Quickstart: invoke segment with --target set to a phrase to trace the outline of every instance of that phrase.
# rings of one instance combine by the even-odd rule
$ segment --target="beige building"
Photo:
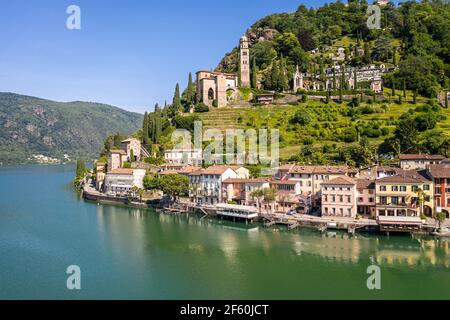
[[[196,73],[197,100],[210,107],[215,106],[220,108],[226,106],[231,102],[239,98],[239,94],[238,90],[239,84],[239,80],[238,75],[234,74],[201,70]],[[249,45],[247,37],[243,36],[240,41],[240,87],[250,87],[250,60]]]
[[[139,169],[116,169],[107,173],[105,177],[104,187],[106,193],[118,195],[126,195],[131,191],[134,186],[142,189],[144,188],[143,181],[147,170]]]
[[[109,154],[108,155],[108,172],[112,171],[113,170],[122,168],[124,162],[126,162],[128,157],[126,151],[122,150],[110,150]]]
[[[122,148],[125,151],[127,155],[127,161],[131,161],[132,162],[137,161],[141,161],[141,144],[140,140],[133,138],[129,139],[128,139],[121,142]],[[133,155],[133,160],[132,158]]]
[[[357,212],[356,183],[353,179],[345,176],[342,176],[329,181],[322,182],[321,186],[322,194],[322,216],[350,217],[352,218],[356,217]]]
[[[426,169],[427,166],[435,164],[440,164],[446,157],[439,155],[417,154],[401,154],[399,157],[399,164],[402,169],[407,170],[411,170]]]
[[[247,38],[245,35],[241,38],[240,43],[240,71],[241,75],[240,79],[241,83],[240,82],[241,87],[249,87],[251,86],[250,81],[250,60],[249,43]]]
[[[433,202],[432,191],[432,181],[423,176],[418,173],[411,173],[392,176],[376,180],[376,216],[415,217],[420,217],[420,212],[430,217],[432,214]],[[419,189],[423,191],[423,202],[420,201]]]
[[[375,218],[376,214],[376,210],[375,203],[376,205],[375,181],[368,179],[356,179],[357,203],[357,213],[363,216],[370,216]]]

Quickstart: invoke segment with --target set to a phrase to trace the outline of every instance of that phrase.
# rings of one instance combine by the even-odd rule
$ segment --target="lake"
[[[71,188],[74,166],[48,166],[30,165],[17,167],[0,167],[0,299],[450,299],[450,260],[449,241],[430,237],[363,235],[350,236],[345,233],[323,233],[305,229],[289,232],[282,229],[266,229],[258,225],[249,225],[225,222],[194,215],[176,215],[158,214],[153,211],[106,205],[83,201]],[[68,291],[66,268],[75,264],[81,268],[81,290]],[[366,283],[368,277],[367,268],[374,264],[381,268],[381,290],[368,290]]]

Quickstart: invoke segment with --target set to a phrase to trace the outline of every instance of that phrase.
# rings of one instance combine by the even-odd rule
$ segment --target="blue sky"
[[[141,113],[152,110],[155,103],[171,100],[177,81],[184,88],[187,82],[188,73],[201,69],[215,68],[222,56],[236,46],[240,37],[250,25],[259,19],[271,13],[295,11],[300,4],[316,7],[326,2],[321,0],[230,0],[226,1],[204,0],[167,0],[163,1],[121,0],[83,0],[79,1],[49,0],[26,0],[2,1],[0,8],[0,91],[20,93],[60,101],[92,101],[110,104]],[[66,25],[66,8],[73,3],[81,8],[81,30],[67,30]]]

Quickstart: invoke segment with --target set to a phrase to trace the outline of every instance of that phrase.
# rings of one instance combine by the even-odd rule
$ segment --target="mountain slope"
[[[101,149],[105,138],[112,133],[119,132],[126,134],[134,133],[142,124],[143,115],[126,111],[109,105],[86,102],[73,102],[63,103],[27,96],[10,93],[0,93],[0,163],[19,163],[28,162],[27,158],[34,154],[42,154],[60,159],[67,153],[71,159],[95,157]]]

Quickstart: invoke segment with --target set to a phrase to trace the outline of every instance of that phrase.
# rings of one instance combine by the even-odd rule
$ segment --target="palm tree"
[[[442,232],[443,230],[442,225],[443,227],[443,222],[444,222],[446,218],[446,214],[445,213],[441,211],[442,212],[439,212],[435,214],[435,218],[438,222],[439,226],[439,230]]]
[[[418,204],[419,202],[419,207],[420,217],[422,218],[424,213],[423,212],[425,199],[427,195],[426,194],[423,190],[422,188],[418,188],[416,192],[418,196],[417,198]]]
[[[256,198],[259,212],[260,217],[261,215],[261,199],[265,198],[264,197],[264,190],[262,189],[256,189],[250,193],[250,196],[254,201]]]
[[[268,188],[270,189],[264,189],[264,201],[268,203],[270,208],[272,208],[271,204],[276,200],[277,192],[277,190],[273,188]]]

